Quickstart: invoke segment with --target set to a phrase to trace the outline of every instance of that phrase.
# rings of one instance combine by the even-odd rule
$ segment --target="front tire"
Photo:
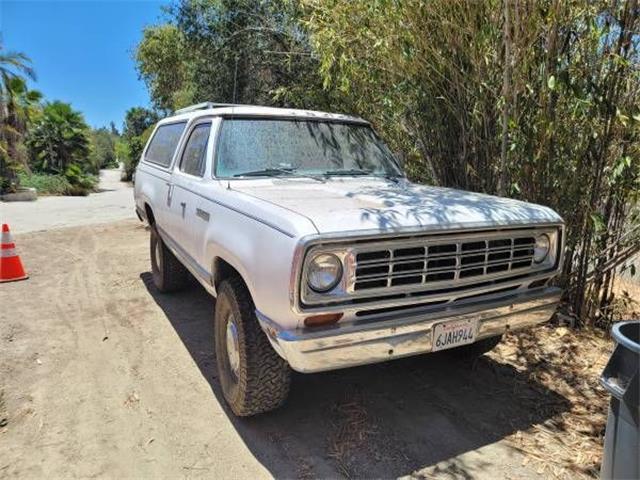
[[[224,396],[234,414],[238,416],[250,416],[276,409],[284,403],[289,393],[291,371],[286,361],[275,352],[261,328],[256,317],[254,305],[247,288],[239,277],[231,277],[220,285],[216,302],[214,324],[216,357],[220,382]]]
[[[163,293],[167,293],[177,291],[185,288],[189,282],[189,272],[166,246],[162,240],[155,226],[153,224],[150,228],[150,252],[153,282],[157,289]]]

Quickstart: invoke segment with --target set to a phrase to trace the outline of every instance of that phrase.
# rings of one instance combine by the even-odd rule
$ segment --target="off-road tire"
[[[220,284],[216,301],[214,322],[215,348],[220,382],[224,396],[234,414],[242,417],[255,415],[276,409],[284,403],[288,395],[290,383],[291,371],[288,363],[275,352],[266,335],[261,328],[256,317],[254,304],[248,289],[239,277],[231,277]],[[238,337],[239,364],[237,377],[232,371],[227,352],[227,323],[232,313]]]
[[[499,336],[490,337],[479,340],[471,344],[449,350],[448,352],[458,358],[463,359],[475,359],[490,351],[498,345],[502,339],[502,335],[497,335]]]
[[[150,231],[150,254],[153,280],[154,284],[159,291],[165,293],[173,292],[183,289],[189,284],[190,278],[190,274],[187,270],[167,247],[162,240],[155,226],[151,226]]]

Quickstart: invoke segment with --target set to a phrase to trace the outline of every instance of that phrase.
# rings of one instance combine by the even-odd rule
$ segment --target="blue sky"
[[[149,98],[143,82],[138,80],[131,53],[140,39],[143,28],[147,25],[159,23],[163,17],[161,6],[168,3],[152,0],[130,1],[14,1],[0,0],[0,28],[6,49],[25,52],[32,59],[38,78],[31,86],[44,94],[47,100],[60,100],[71,103],[75,109],[82,111],[88,123],[95,127],[108,125],[112,120],[120,130],[126,109],[134,106],[149,106]]]

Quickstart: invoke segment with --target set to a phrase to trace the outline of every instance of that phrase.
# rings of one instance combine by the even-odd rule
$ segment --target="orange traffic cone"
[[[19,256],[16,252],[13,240],[7,224],[2,224],[2,231],[0,237],[0,283],[27,279],[28,277],[23,267]]]

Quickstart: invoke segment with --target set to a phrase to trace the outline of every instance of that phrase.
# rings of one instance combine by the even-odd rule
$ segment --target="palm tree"
[[[42,99],[42,94],[38,91],[28,89],[25,80],[16,76],[9,79],[5,86],[5,93],[4,97],[5,107],[5,115],[1,123],[6,143],[6,153],[9,158],[15,161],[20,161],[19,153],[17,149],[17,144],[26,131],[29,123],[34,117]],[[22,161],[24,166],[28,171],[28,162]]]
[[[33,80],[36,79],[35,71],[31,66],[31,59],[25,54],[21,52],[9,51],[3,51],[4,47],[0,40],[0,75],[3,80],[23,75]]]
[[[26,130],[26,126],[35,104],[39,103],[41,96],[38,92],[27,90],[25,77],[35,80],[36,76],[31,64],[31,60],[23,52],[4,51],[4,47],[0,41],[0,190],[13,189],[17,186],[18,180],[16,172],[17,152],[17,143]]]
[[[51,173],[64,173],[71,164],[81,164],[85,162],[90,152],[88,133],[89,129],[81,113],[72,109],[71,105],[57,101],[46,103],[40,116],[31,129],[28,142],[39,171],[43,171]]]

